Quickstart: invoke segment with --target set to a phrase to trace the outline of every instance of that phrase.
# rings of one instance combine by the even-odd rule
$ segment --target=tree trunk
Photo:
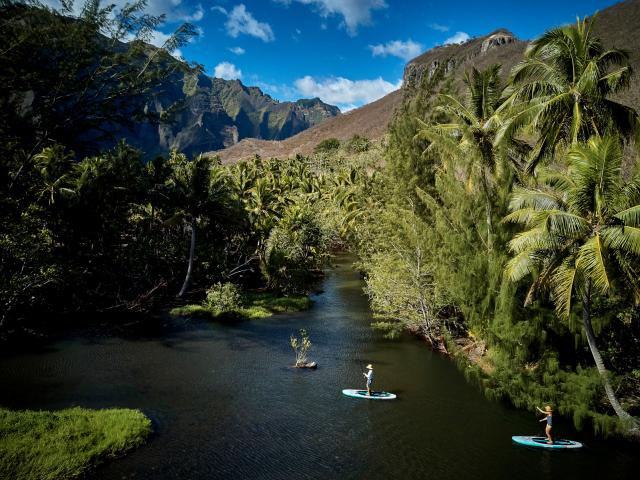
[[[184,282],[180,291],[177,295],[177,297],[182,297],[186,291],[191,281],[193,266],[196,238],[196,234],[195,221],[191,225],[191,240],[188,267],[187,273]]]
[[[486,177],[486,173],[483,167],[483,171],[481,176],[483,191],[485,196],[486,202],[486,211],[487,233],[487,247],[489,252],[491,252],[493,248],[493,241],[492,237],[493,231],[493,217],[492,210],[491,199],[488,182]]]
[[[609,376],[597,346],[591,320],[590,303],[591,303],[590,294],[591,286],[589,282],[587,286],[587,291],[583,298],[583,323],[585,330],[589,347],[598,371],[602,380],[606,394],[610,403],[618,417],[630,426],[630,432],[636,435],[640,434],[638,421],[623,409],[616,396],[612,386],[609,380]]]

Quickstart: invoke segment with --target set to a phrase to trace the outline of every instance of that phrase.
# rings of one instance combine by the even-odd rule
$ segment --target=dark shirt
[[[547,415],[546,420],[547,420],[547,424],[548,426],[552,426],[552,415]]]

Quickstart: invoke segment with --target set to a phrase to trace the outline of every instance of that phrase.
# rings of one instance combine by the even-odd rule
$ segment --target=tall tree
[[[196,234],[199,224],[208,219],[223,216],[229,204],[229,189],[225,180],[223,170],[215,165],[215,160],[201,155],[190,162],[185,155],[174,152],[170,160],[172,168],[172,173],[168,180],[171,195],[175,203],[176,208],[167,223],[184,222],[190,232],[190,244],[187,270],[183,284],[177,296],[181,297],[185,293],[192,279],[196,247]]]
[[[486,201],[487,235],[487,248],[492,249],[493,215],[492,180],[498,165],[498,155],[493,143],[499,122],[496,113],[501,104],[502,90],[500,79],[500,65],[495,64],[482,71],[475,68],[465,74],[464,82],[467,88],[466,97],[462,99],[450,94],[440,95],[441,104],[436,108],[450,119],[449,123],[428,124],[420,121],[422,127],[417,137],[430,141],[427,150],[436,149],[444,154],[443,164],[448,168],[454,168],[462,162],[466,175],[470,177],[476,170]]]
[[[154,16],[145,13],[146,0],[137,0],[117,10],[114,4],[101,5],[101,0],[86,0],[79,6],[72,0],[63,0],[59,9],[50,9],[37,0],[0,0],[0,78],[3,88],[0,98],[0,130],[4,140],[2,149],[16,147],[27,152],[26,163],[44,147],[58,142],[80,153],[97,153],[100,140],[111,139],[117,126],[130,126],[134,120],[160,120],[145,113],[145,100],[171,72],[190,70],[186,64],[173,59],[169,54],[184,44],[197,33],[191,24],[182,24],[159,49],[148,44],[154,31],[164,20],[164,15]],[[25,164],[13,176],[18,176]]]
[[[510,205],[511,213],[503,221],[522,224],[526,230],[516,235],[509,244],[514,256],[505,267],[505,274],[513,283],[531,275],[535,277],[525,302],[529,304],[537,293],[549,289],[559,317],[567,320],[571,313],[574,298],[581,301],[583,326],[588,344],[608,398],[617,415],[623,420],[632,422],[636,434],[640,425],[622,407],[616,396],[598,348],[592,324],[591,307],[594,295],[607,295],[615,288],[631,290],[638,299],[640,264],[640,176],[624,183],[621,177],[622,154],[619,139],[614,136],[592,137],[587,144],[575,144],[569,151],[567,157],[569,168],[568,174],[549,174],[547,184],[537,189],[519,189],[512,194]]]
[[[626,137],[633,135],[640,137],[640,118],[634,109],[612,100],[611,96],[628,88],[632,71],[626,52],[616,49],[605,50],[601,42],[592,32],[595,18],[578,20],[576,24],[552,29],[530,44],[525,52],[525,59],[513,68],[510,78],[509,98],[501,108],[501,112],[508,116],[497,134],[496,143],[510,143],[520,129],[532,129],[538,136],[529,158],[528,170],[532,173],[541,160],[551,158],[558,146],[568,146],[580,141],[585,141],[593,135],[616,133]]]

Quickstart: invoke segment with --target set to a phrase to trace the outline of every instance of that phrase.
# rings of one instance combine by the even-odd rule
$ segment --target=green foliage
[[[611,415],[612,391],[617,391],[623,408],[637,413],[640,382],[636,380],[638,324],[633,305],[638,300],[638,254],[635,229],[640,206],[639,189],[634,174],[638,160],[627,148],[627,168],[623,171],[621,144],[616,133],[635,122],[636,113],[618,109],[606,96],[625,87],[626,64],[623,56],[602,51],[583,23],[544,36],[538,43],[550,42],[524,61],[529,67],[517,67],[511,81],[504,92],[498,80],[499,66],[467,73],[464,95],[450,94],[442,72],[427,79],[414,97],[407,100],[390,125],[385,171],[372,182],[365,176],[354,175],[352,182],[336,183],[335,208],[344,217],[345,236],[361,256],[360,269],[365,273],[366,289],[379,320],[374,325],[394,337],[402,328],[426,333],[420,307],[427,304],[438,349],[445,343],[469,378],[479,384],[490,398],[507,400],[520,408],[532,409],[535,404],[552,403],[558,412],[572,418],[577,428],[590,428],[604,435],[626,432],[622,422]],[[585,107],[577,137],[561,137],[571,131],[571,112],[564,103],[550,104],[552,88],[573,88],[564,83],[571,57],[578,60],[581,75],[590,69],[605,72],[597,62],[607,63],[616,80],[610,85],[581,83],[586,98],[573,97]],[[591,279],[593,329],[606,362],[613,369],[604,376],[613,384],[610,390],[602,380],[602,361],[594,369],[591,350],[569,302],[573,290],[581,301],[586,279]],[[540,169],[534,178],[524,167],[529,161],[548,155],[554,169]],[[483,355],[459,348],[459,343],[482,345]],[[510,279],[534,278],[531,289]],[[586,143],[590,127],[598,128],[599,136]],[[563,314],[556,317],[548,292]],[[538,88],[536,81],[549,82],[549,89]],[[527,231],[518,234],[517,223],[525,224]],[[564,49],[578,41],[580,48]],[[604,102],[608,108],[589,107]],[[536,111],[535,119],[522,113]],[[575,290],[570,286],[575,271]],[[565,38],[565,46],[555,44]]]
[[[0,477],[5,478],[50,480],[70,479],[86,474],[96,465],[108,458],[118,456],[142,444],[151,431],[151,421],[137,410],[123,409],[91,410],[77,407],[58,411],[12,411],[0,408]]]
[[[224,309],[213,306],[209,306],[205,301],[203,304],[192,304],[173,308],[170,313],[176,316],[191,316],[215,320],[236,319],[245,319],[247,320],[265,318],[280,313],[300,311],[309,309],[312,303],[311,299],[305,295],[280,296],[272,292],[247,292],[242,294],[237,304],[233,307]]]
[[[219,282],[210,287],[206,292],[206,298],[203,305],[209,309],[224,312],[231,311],[238,308],[240,306],[241,298],[240,292],[237,286],[229,282],[223,283]]]
[[[632,108],[614,101],[611,97],[629,88],[629,83],[632,72],[626,52],[616,49],[605,50],[600,40],[593,35],[593,26],[596,18],[577,20],[576,24],[555,28],[547,32],[528,46],[523,61],[515,66],[509,77],[512,85],[511,94],[501,108],[506,117],[497,135],[496,141],[500,144],[511,142],[518,133],[531,129],[538,134],[536,143],[528,158],[528,170],[532,173],[541,160],[550,160],[563,149],[576,143],[607,132],[628,137],[640,138],[640,117]]]
[[[306,295],[293,295],[281,296],[271,292],[248,292],[244,295],[246,304],[256,307],[260,307],[274,313],[282,313],[300,311],[306,310],[310,308],[312,304],[312,300]]]
[[[149,40],[165,16],[153,16],[144,12],[146,2],[134,2],[116,10],[114,5],[86,0],[77,11],[73,1],[63,2],[59,10],[46,9],[39,1],[5,0],[0,7],[4,27],[0,49],[0,79],[5,90],[13,95],[2,95],[0,102],[0,124],[6,146],[18,143],[28,152],[29,159],[44,147],[54,143],[81,148],[84,153],[96,153],[95,143],[112,135],[116,126],[131,126],[132,121],[146,117],[143,97],[158,81],[176,71],[188,69],[184,63],[167,61],[170,52],[186,44],[197,32],[191,24],[182,24],[170,35],[161,48],[150,48],[143,42]]]
[[[384,157],[388,174],[395,179],[396,195],[404,197],[409,196],[416,202],[415,188],[419,187],[428,191],[433,184],[435,173],[439,159],[432,151],[428,151],[429,142],[423,138],[415,138],[421,127],[421,121],[426,122],[436,121],[442,118],[439,112],[434,111],[437,92],[449,92],[449,84],[444,78],[444,68],[438,68],[431,77],[425,76],[424,83],[414,96],[408,98],[396,112],[389,126],[388,141]]]
[[[391,207],[376,218],[390,229],[385,235],[367,240],[375,242],[376,248],[362,264],[366,274],[366,284],[365,291],[369,296],[375,315],[383,320],[373,325],[386,331],[388,336],[395,337],[400,329],[406,329],[423,335],[433,343],[438,343],[444,329],[441,313],[447,302],[436,287],[429,260],[430,245],[427,238],[421,234],[427,227],[414,211]]]
[[[310,210],[297,206],[292,206],[284,212],[283,216],[278,223],[271,231],[265,243],[265,253],[263,267],[263,272],[270,288],[287,293],[302,293],[308,291],[313,281],[312,272],[319,273],[324,258],[323,253],[326,249],[326,243],[321,230]]]
[[[349,153],[359,153],[366,152],[370,149],[371,145],[371,141],[367,138],[356,134],[347,141],[344,146],[345,150]]]
[[[316,145],[314,149],[314,153],[318,154],[319,153],[331,153],[331,152],[339,149],[341,144],[337,138],[328,138],[323,140]]]
[[[295,366],[301,366],[305,365],[308,361],[307,355],[312,346],[312,344],[306,329],[300,329],[297,335],[291,335],[290,340],[290,344],[295,354]]]

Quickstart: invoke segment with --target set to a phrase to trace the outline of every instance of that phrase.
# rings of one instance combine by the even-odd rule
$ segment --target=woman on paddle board
[[[373,378],[373,368],[372,364],[368,364],[366,368],[369,370],[367,372],[363,374],[367,380],[366,387],[368,396],[372,396],[372,390],[371,390]]]
[[[554,443],[551,436],[552,424],[552,411],[551,406],[547,405],[544,410],[543,410],[536,406],[538,411],[546,416],[539,421],[541,422],[546,421],[546,426],[545,431],[547,438],[547,443]]]

